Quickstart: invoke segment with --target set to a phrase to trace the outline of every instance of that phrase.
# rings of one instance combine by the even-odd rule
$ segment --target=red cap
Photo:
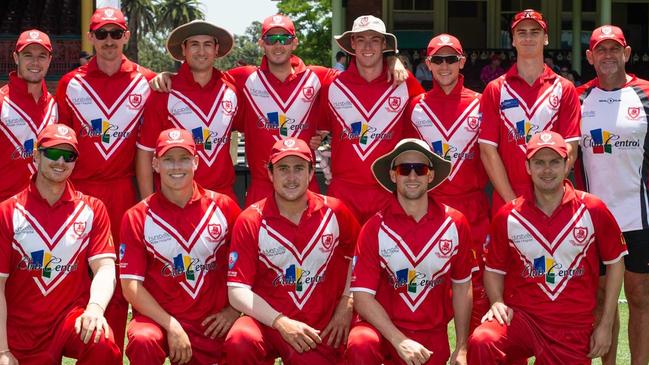
[[[305,141],[297,138],[291,137],[279,140],[273,145],[270,156],[270,163],[274,164],[281,159],[288,156],[297,156],[308,161],[308,162],[313,163],[313,156],[311,150]]]
[[[108,24],[114,24],[118,26],[124,30],[127,30],[127,26],[125,18],[122,12],[118,9],[111,7],[105,7],[101,8],[98,8],[93,14],[90,20],[90,32],[94,31]]]
[[[38,44],[45,48],[48,52],[52,53],[52,47],[50,39],[48,35],[36,29],[30,29],[32,30],[27,30],[21,33],[17,41],[15,51],[18,53],[22,51],[26,47],[31,44]]]
[[[559,134],[555,132],[549,131],[543,131],[545,132],[538,133],[532,136],[530,140],[527,143],[526,155],[528,160],[538,151],[543,148],[550,148],[556,152],[563,158],[567,158],[567,146],[563,137]]]
[[[618,42],[621,46],[626,47],[627,45],[623,32],[619,27],[611,25],[603,25],[593,31],[590,38],[589,47],[591,51],[600,43],[606,40],[612,40]]]
[[[528,19],[532,20],[536,22],[541,26],[545,33],[547,33],[547,24],[543,14],[533,9],[526,9],[516,14],[513,19],[511,26],[512,31],[520,22]]]
[[[37,143],[37,147],[52,147],[61,144],[70,144],[76,152],[79,154],[77,138],[75,131],[64,124],[50,124],[42,130],[38,136]]]
[[[160,157],[170,149],[176,147],[184,148],[193,155],[197,154],[194,140],[192,135],[189,131],[184,129],[172,128],[173,129],[168,129],[161,132],[157,140],[155,152],[156,157]]]
[[[276,14],[265,19],[262,24],[262,37],[265,36],[268,31],[273,28],[281,28],[288,32],[291,35],[295,36],[295,28],[292,20],[288,17],[284,15],[280,14]]]
[[[430,56],[436,53],[440,49],[444,47],[450,47],[456,51],[459,55],[463,55],[463,50],[460,41],[455,37],[451,35],[447,34],[441,34],[431,39],[427,47],[427,56]]]

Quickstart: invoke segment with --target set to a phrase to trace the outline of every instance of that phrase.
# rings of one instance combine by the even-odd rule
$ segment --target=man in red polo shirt
[[[52,57],[52,47],[48,35],[35,29],[22,32],[17,41],[13,56],[17,69],[9,74],[9,83],[0,89],[0,175],[7,177],[0,182],[0,201],[7,199],[28,185],[30,176],[36,171],[32,156],[36,148],[36,136],[45,126],[58,122],[58,113],[56,103],[47,90],[44,78],[47,73]]]
[[[354,295],[354,307],[363,320],[354,325],[350,333],[345,359],[351,364],[379,364],[389,360],[399,364],[446,364],[449,359],[451,364],[466,364],[466,348],[471,312],[471,274],[478,269],[471,251],[471,232],[465,217],[459,212],[430,198],[427,193],[443,182],[451,172],[451,163],[433,152],[425,142],[417,139],[402,139],[392,151],[376,160],[372,166],[373,174],[380,185],[394,195],[386,208],[371,218],[364,226],[358,238],[351,289]],[[450,357],[447,333],[447,322],[454,316],[456,336],[456,349]]]
[[[569,170],[567,144],[557,132],[546,131],[534,135],[526,145],[526,169],[534,183],[523,195],[502,207],[493,219],[487,251],[484,277],[485,287],[492,305],[484,318],[483,324],[474,331],[469,341],[468,361],[472,364],[502,364],[535,356],[538,363],[549,364],[590,364],[592,359],[608,352],[611,341],[612,325],[624,273],[623,257],[628,253],[623,236],[614,218],[603,202],[594,196],[574,189],[565,178]],[[600,261],[607,266],[604,307],[599,322],[595,323],[594,312],[596,305]]]
[[[333,177],[328,191],[329,195],[339,198],[353,211],[359,222],[363,223],[386,205],[391,195],[379,186],[372,175],[370,164],[378,157],[390,151],[402,137],[407,124],[400,119],[411,98],[424,92],[422,87],[411,73],[403,84],[395,85],[388,83],[384,53],[397,51],[396,36],[386,32],[384,23],[378,18],[369,15],[356,18],[352,30],[335,37],[338,45],[353,57],[347,70],[339,74],[332,84],[324,89],[322,104],[322,123],[318,129],[331,131],[331,168]]]
[[[480,94],[463,86],[464,79],[460,72],[466,60],[460,41],[452,35],[440,34],[432,39],[428,44],[426,64],[430,70],[435,81],[432,88],[429,92],[413,99],[405,113],[407,122],[412,124],[418,137],[426,142],[434,152],[446,160],[452,162],[452,168],[448,178],[428,194],[437,201],[459,210],[468,220],[472,232],[471,249],[482,271],[483,268],[483,248],[489,226],[489,204],[485,189],[488,180],[480,158],[478,136],[481,117],[479,111]],[[477,327],[490,306],[482,284],[481,272],[472,274],[473,290],[473,308],[471,320],[471,329]]]
[[[128,343],[126,354],[132,364],[163,364],[167,355],[173,363],[209,364],[221,363],[224,336],[240,313],[229,307],[225,282],[228,249],[233,223],[240,211],[236,202],[225,195],[203,189],[194,179],[194,173],[202,161],[196,148],[191,132],[184,129],[169,129],[161,132],[157,140],[153,167],[160,176],[160,190],[127,211],[122,222],[123,254],[120,276],[124,294],[136,311],[128,327]]]
[[[133,181],[137,134],[145,103],[150,93],[148,80],[155,76],[153,72],[130,61],[123,54],[123,48],[127,43],[130,36],[124,16],[120,10],[108,7],[97,9],[91,18],[88,36],[97,54],[88,63],[68,73],[60,80],[56,94],[61,122],[73,128],[79,137],[79,148],[83,156],[70,179],[81,192],[100,198],[106,205],[111,223],[113,239],[119,243],[119,229],[123,213],[137,202],[136,186]],[[128,306],[122,295],[119,285],[105,315],[114,331],[117,343],[122,349]]]
[[[114,365],[121,364],[121,354],[103,313],[113,293],[115,282],[115,255],[106,208],[100,200],[78,192],[68,180],[76,164],[79,153],[77,139],[73,130],[63,124],[51,124],[43,129],[37,138],[38,150],[33,154],[37,171],[28,187],[0,205],[0,364],[15,365],[36,365],[61,363],[62,356],[77,358],[77,364]],[[94,274],[91,280],[88,274],[89,269]]]
[[[315,194],[307,189],[315,169],[313,154],[304,140],[288,137],[275,143],[271,151],[267,172],[274,187],[274,193],[247,208],[235,222],[229,260],[228,289],[231,305],[246,314],[235,322],[226,339],[227,364],[248,364],[273,363],[273,359],[280,356],[285,364],[303,364],[318,365],[332,364],[342,359],[342,347],[346,342],[352,314],[352,303],[349,288],[351,261],[359,226],[351,212],[337,199]]]
[[[525,170],[525,145],[533,135],[548,130],[556,131],[568,141],[568,165],[571,169],[577,154],[580,115],[578,98],[572,83],[556,74],[544,64],[543,49],[548,43],[547,24],[541,13],[531,9],[527,9],[515,15],[511,26],[513,45],[517,51],[517,61],[507,73],[489,83],[484,90],[480,104],[482,119],[479,141],[482,162],[494,188],[492,212],[522,193],[531,185],[530,179]]]
[[[178,73],[172,77],[172,90],[168,93],[154,92],[147,102],[144,113],[144,121],[138,139],[138,144],[136,167],[137,179],[141,194],[145,197],[153,193],[154,180],[151,162],[157,139],[161,131],[173,127],[189,130],[197,146],[197,154],[201,161],[195,175],[196,182],[207,189],[222,193],[236,200],[233,188],[235,177],[230,151],[230,135],[232,129],[239,129],[236,120],[240,102],[235,89],[229,78],[213,66],[215,59],[224,56],[232,49],[233,37],[229,32],[208,22],[196,20],[180,26],[172,31],[167,40],[167,49],[173,58],[183,62]]]

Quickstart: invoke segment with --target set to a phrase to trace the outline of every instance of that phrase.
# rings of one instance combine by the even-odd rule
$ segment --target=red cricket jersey
[[[502,207],[492,221],[491,240],[487,247],[486,270],[504,275],[504,302],[515,310],[522,310],[542,323],[559,327],[588,328],[593,326],[599,276],[599,263],[611,264],[620,260],[627,252],[623,236],[614,218],[603,202],[593,195],[576,190],[566,180],[564,196],[560,205],[549,217],[537,207],[531,188],[522,196]]]
[[[254,204],[242,212],[234,227],[229,263],[228,286],[240,286],[249,288],[265,300],[274,308],[290,318],[303,322],[321,331],[330,321],[345,286],[350,259],[353,254],[357,236],[360,228],[354,216],[339,200],[307,191],[308,197],[308,206],[297,226],[281,215],[273,195]]]
[[[37,147],[36,142],[38,134],[45,126],[58,122],[58,111],[56,102],[47,90],[44,79],[41,84],[42,94],[38,101],[35,101],[32,95],[28,93],[27,83],[13,71],[9,75],[9,83],[0,89],[0,175],[6,177],[0,181],[0,202],[23,190],[29,183],[30,176],[37,170],[33,162],[33,153]]]
[[[121,259],[120,278],[139,280],[164,310],[180,321],[193,322],[204,320],[208,315],[218,312],[228,304],[227,292],[225,283],[227,259],[232,227],[240,209],[234,201],[225,195],[202,189],[198,184],[194,184],[193,195],[187,204],[182,208],[166,199],[161,192],[156,192],[127,211],[122,220],[120,252]]]

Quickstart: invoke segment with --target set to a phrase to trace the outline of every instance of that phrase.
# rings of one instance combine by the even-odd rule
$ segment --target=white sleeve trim
[[[479,138],[478,141],[479,143],[493,145],[491,146],[498,147],[498,143],[488,140]]]
[[[485,266],[485,270],[488,271],[496,273],[503,275],[505,275],[508,273],[505,271],[499,270],[492,268],[488,266]]]
[[[351,287],[350,290],[350,292],[365,292],[374,295],[376,295],[376,292],[377,291],[366,288],[360,287]]]
[[[566,138],[565,141],[566,142],[580,141],[581,137],[578,136],[574,137]]]
[[[115,261],[117,257],[116,256],[114,253],[103,253],[105,254],[100,254],[92,256],[88,258],[88,262],[104,258],[111,258]]]
[[[125,274],[120,274],[119,277],[121,279],[135,280],[144,282],[145,280],[144,276]]]
[[[136,143],[137,148],[141,149],[142,150],[150,152],[154,152],[155,150],[155,148],[150,148],[143,145],[137,142]]]
[[[467,282],[471,280],[472,276],[472,274],[470,274],[465,278],[456,280],[456,279],[451,278],[451,281],[454,283],[459,284]]]
[[[250,290],[253,288],[249,285],[245,284],[236,282],[232,282],[228,281],[227,284],[228,287],[238,287],[245,288]]]
[[[622,259],[624,257],[622,256],[628,255],[628,251],[626,250],[619,255],[619,256],[612,260],[605,261],[601,261],[606,265],[610,265],[616,263]]]

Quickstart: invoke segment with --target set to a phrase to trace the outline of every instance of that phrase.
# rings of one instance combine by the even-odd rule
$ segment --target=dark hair
[[[339,50],[336,54],[336,61],[338,61],[342,58],[346,57],[346,54],[344,52],[340,51]]]

